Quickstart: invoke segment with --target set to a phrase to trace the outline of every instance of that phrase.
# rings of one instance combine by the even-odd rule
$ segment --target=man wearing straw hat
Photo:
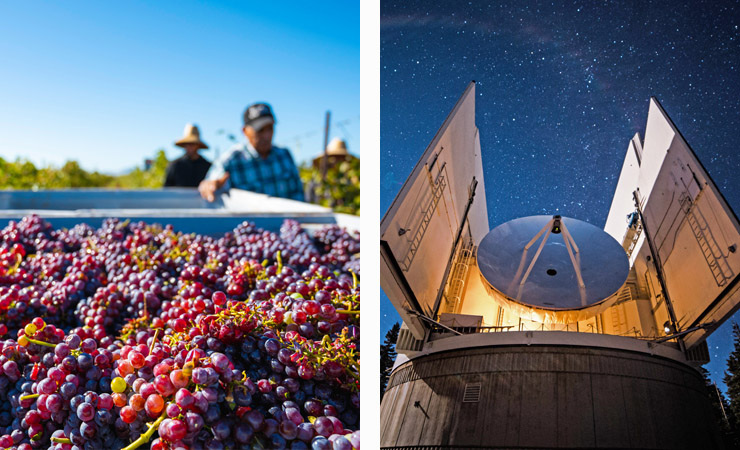
[[[344,161],[351,161],[356,158],[348,153],[346,141],[336,137],[332,139],[327,147],[326,156],[323,154],[313,159],[313,167],[318,170],[323,170],[323,158],[327,158],[326,166],[327,170],[332,168],[340,163]]]
[[[174,143],[179,146],[185,149],[185,154],[172,162],[168,165],[164,187],[198,187],[200,183],[205,177],[212,164],[199,155],[199,149],[208,149],[208,147],[200,138],[198,127],[192,124],[187,124],[184,132],[184,136]]]
[[[205,179],[199,186],[200,193],[207,201],[214,201],[216,192],[222,189],[235,188],[266,194],[275,197],[280,197],[303,201],[304,197],[303,188],[297,167],[289,150],[272,145],[275,119],[270,106],[265,103],[257,103],[248,107],[244,114],[244,123],[243,132],[248,141],[244,144],[238,144],[213,163]]]

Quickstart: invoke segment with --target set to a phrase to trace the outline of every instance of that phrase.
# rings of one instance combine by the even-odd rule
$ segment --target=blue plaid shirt
[[[207,181],[221,178],[228,171],[230,175],[223,189],[236,188],[266,194],[272,196],[304,201],[304,193],[298,170],[289,151],[279,147],[272,147],[271,151],[267,158],[262,158],[249,143],[235,145],[225,154],[213,162],[206,176]]]

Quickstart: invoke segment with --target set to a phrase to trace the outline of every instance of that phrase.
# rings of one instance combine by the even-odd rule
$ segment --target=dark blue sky
[[[411,169],[470,80],[477,80],[476,119],[480,132],[490,227],[522,216],[557,213],[604,226],[629,139],[638,131],[643,137],[650,96],[656,96],[696,153],[735,211],[740,211],[740,187],[738,150],[740,115],[740,9],[735,2],[599,2],[467,2],[381,1],[381,216],[385,213]],[[729,321],[708,340],[713,360],[708,367],[719,384],[731,344]],[[381,299],[381,340],[398,317],[384,294]]]

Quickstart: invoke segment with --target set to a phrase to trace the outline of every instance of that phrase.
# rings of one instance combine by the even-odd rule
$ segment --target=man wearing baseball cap
[[[304,197],[302,184],[295,164],[289,150],[272,145],[275,117],[269,105],[265,103],[255,103],[245,110],[243,132],[248,141],[244,144],[238,144],[213,163],[204,180],[199,185],[200,194],[208,201],[214,201],[216,192],[221,189],[236,188],[265,194],[276,197],[280,197],[303,201]]]

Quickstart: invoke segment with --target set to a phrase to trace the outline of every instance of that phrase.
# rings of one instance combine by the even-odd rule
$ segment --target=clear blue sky
[[[224,129],[240,138],[241,118],[246,105],[256,101],[271,102],[277,118],[275,144],[291,147],[297,160],[308,160],[322,150],[325,111],[332,111],[331,135],[347,139],[350,153],[360,154],[359,126],[360,104],[359,2],[195,2],[191,1],[63,2],[0,2],[0,158],[24,157],[36,163],[60,165],[67,159],[77,159],[84,168],[117,173],[137,165],[163,147],[170,158],[181,156],[181,150],[173,145],[188,121],[200,125],[202,138],[212,149],[202,154],[212,161],[218,148],[223,153],[231,143],[216,130]]]

